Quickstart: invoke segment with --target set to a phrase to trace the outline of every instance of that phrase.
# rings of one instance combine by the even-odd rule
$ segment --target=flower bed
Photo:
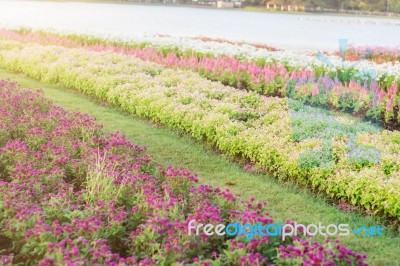
[[[375,46],[350,46],[347,51],[346,60],[353,61],[357,61],[363,58],[370,61],[380,64],[387,63],[387,62],[398,63],[400,60],[400,48],[390,48]]]
[[[188,50],[181,50],[174,47],[155,46],[147,43],[131,43],[111,42],[93,37],[72,35],[64,36],[43,32],[23,31],[19,32],[4,30],[0,30],[0,37],[13,40],[62,45],[69,47],[84,47],[90,50],[101,51],[110,51],[132,55],[143,60],[159,63],[164,66],[195,71],[204,77],[237,88],[254,91],[263,95],[284,97],[288,96],[288,90],[295,92],[294,99],[304,99],[307,103],[345,111],[369,119],[382,121],[389,129],[397,129],[400,125],[400,117],[398,113],[400,106],[397,78],[385,71],[381,71],[378,81],[370,80],[370,74],[358,71],[352,67],[339,68],[337,63],[335,69],[328,69],[309,60],[304,61],[308,65],[299,67],[283,60],[277,60],[271,57],[254,59],[249,61],[230,56],[221,56]]]
[[[22,45],[15,42],[1,43],[0,62],[2,67],[48,82],[59,83],[110,103],[125,111],[150,119],[169,127],[189,133],[195,138],[213,143],[219,150],[231,156],[239,156],[258,165],[280,179],[291,179],[325,192],[335,198],[343,198],[357,205],[393,217],[400,218],[400,163],[399,157],[400,143],[400,132],[395,132],[362,133],[358,134],[358,143],[375,147],[381,152],[381,160],[379,164],[371,164],[367,161],[355,162],[348,159],[347,139],[340,133],[333,143],[332,157],[334,168],[304,168],[299,165],[300,155],[309,150],[318,149],[320,145],[319,139],[310,139],[315,131],[330,132],[334,137],[336,128],[329,122],[321,123],[321,128],[316,128],[314,123],[304,128],[308,129],[297,139],[292,137],[294,130],[289,112],[287,98],[265,97],[254,93],[237,90],[205,79],[190,71],[166,69],[156,64],[109,52],[96,53],[81,49],[74,49],[26,44]],[[310,118],[306,116],[298,121],[298,115],[295,119],[296,125],[307,124]],[[359,128],[357,123],[350,131]]]
[[[244,236],[226,237],[188,234],[187,229],[188,222],[193,219],[203,223],[228,223],[232,221],[247,223],[272,223],[267,211],[266,204],[255,200],[239,201],[230,191],[197,184],[197,177],[185,169],[175,169],[171,166],[163,167],[152,162],[151,157],[145,153],[145,149],[129,142],[124,136],[117,133],[105,135],[93,119],[86,115],[69,112],[48,102],[41,93],[19,89],[15,83],[0,79],[0,241],[8,243],[0,253],[0,266],[19,263],[43,265],[169,265],[173,263],[197,265],[251,265],[292,263],[335,265],[339,264],[364,265],[366,256],[328,240],[322,244],[305,239],[295,238],[282,241],[278,238],[257,237],[247,242]]]

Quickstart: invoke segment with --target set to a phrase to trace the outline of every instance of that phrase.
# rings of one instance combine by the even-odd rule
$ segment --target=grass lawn
[[[218,154],[210,148],[207,148],[202,144],[171,130],[165,129],[137,117],[124,114],[115,109],[97,103],[86,96],[59,86],[39,82],[29,78],[0,69],[0,79],[10,79],[18,81],[23,87],[43,89],[46,96],[56,104],[72,111],[77,111],[89,114],[104,126],[105,131],[119,131],[124,134],[133,142],[148,147],[148,152],[154,155],[155,160],[164,165],[184,166],[199,175],[200,182],[224,188],[228,187],[242,198],[254,197],[260,200],[268,200],[271,217],[277,222],[288,219],[307,224],[320,222],[324,225],[332,224],[349,223],[350,227],[382,225],[382,221],[375,217],[366,217],[362,214],[352,213],[346,213],[329,204],[323,195],[316,195],[303,188],[299,188],[294,184],[282,183],[273,178],[263,174],[253,173],[243,170],[241,166]],[[368,254],[371,265],[400,265],[400,233],[385,227],[384,236],[369,237],[365,236],[348,236],[342,238],[342,242],[357,251]]]

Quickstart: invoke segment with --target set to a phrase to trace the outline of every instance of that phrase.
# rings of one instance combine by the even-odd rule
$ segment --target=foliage
[[[177,68],[194,71],[207,78],[240,89],[251,90],[263,95],[270,96],[289,97],[302,100],[311,105],[345,111],[372,120],[381,122],[389,128],[399,128],[400,117],[397,111],[400,107],[400,96],[399,83],[396,76],[383,74],[377,81],[368,75],[357,70],[353,67],[332,70],[321,66],[316,66],[311,69],[305,68],[292,68],[282,62],[271,62],[264,60],[249,61],[230,56],[216,56],[208,54],[199,53],[192,50],[184,50],[168,47],[154,47],[138,43],[122,43],[106,41],[102,39],[88,36],[74,35],[63,36],[44,32],[33,32],[23,29],[17,32],[4,30],[0,31],[0,36],[7,39],[12,39],[24,42],[38,42],[44,44],[55,44],[70,47],[83,47],[89,50],[100,51],[110,51],[134,56],[143,60],[154,62],[170,68]],[[153,76],[158,74],[149,68],[148,73]],[[349,54],[351,59],[355,48],[351,48]],[[187,97],[182,103],[190,103],[191,99]],[[174,83],[172,79],[171,87]]]
[[[0,80],[0,129],[9,134],[1,134],[0,219],[0,237],[5,237],[12,243],[0,253],[0,265],[18,264],[57,265],[61,264],[76,265],[185,265],[189,263],[195,265],[255,265],[275,263],[291,260],[308,263],[367,265],[364,261],[366,257],[338,244],[333,247],[328,239],[325,243],[310,243],[305,239],[296,238],[284,241],[267,237],[257,237],[248,242],[243,236],[232,238],[201,235],[189,235],[187,231],[188,222],[193,219],[203,223],[228,223],[233,220],[244,223],[271,223],[265,204],[254,199],[239,202],[230,191],[197,184],[197,177],[188,170],[163,167],[153,162],[142,147],[137,146],[118,133],[104,134],[92,118],[83,114],[69,112],[53,105],[44,98],[40,92],[19,89],[15,83]],[[93,185],[98,189],[98,193],[93,191]],[[300,249],[294,250],[291,243]]]
[[[338,138],[333,145],[333,156],[335,163],[333,168],[305,169],[298,164],[300,154],[307,150],[319,148],[319,141],[315,139],[308,141],[297,141],[292,138],[292,128],[287,99],[272,97],[264,97],[252,92],[241,91],[209,81],[190,71],[163,69],[160,65],[109,52],[91,52],[87,50],[14,43],[9,52],[2,48],[0,65],[11,70],[21,72],[31,77],[45,81],[57,82],[112,104],[127,112],[141,116],[175,129],[190,133],[194,138],[208,141],[230,156],[240,156],[263,168],[280,179],[290,179],[326,192],[333,197],[346,199],[354,204],[398,219],[400,215],[399,195],[400,185],[397,171],[389,171],[380,164],[366,164],[350,160],[346,155],[348,146],[344,139]],[[398,165],[398,152],[400,148],[393,140],[398,132],[383,131],[376,133],[365,133],[358,136],[358,143],[371,145],[379,150],[383,160]],[[324,123],[324,130],[334,130],[329,123]],[[181,100],[189,98],[194,100],[185,104]],[[149,76],[149,70],[157,74]]]

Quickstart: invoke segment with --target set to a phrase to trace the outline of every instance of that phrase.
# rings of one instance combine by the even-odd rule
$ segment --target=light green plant
[[[116,178],[115,174],[116,165],[113,166],[111,172],[107,164],[110,163],[107,159],[107,155],[105,154],[102,155],[98,154],[96,156],[94,165],[88,167],[86,176],[86,180],[84,182],[85,191],[83,196],[86,201],[90,203],[93,203],[100,200],[106,202],[113,200],[118,200],[124,193],[128,188],[126,185],[126,181],[123,181],[116,185],[115,178]]]

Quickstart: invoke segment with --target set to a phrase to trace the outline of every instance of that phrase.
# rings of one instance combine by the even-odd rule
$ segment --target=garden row
[[[110,52],[92,52],[87,50],[13,42],[0,42],[0,66],[13,71],[23,73],[33,78],[47,82],[58,83],[69,88],[75,89],[114,105],[127,112],[141,116],[174,129],[189,133],[195,138],[209,142],[228,155],[242,158],[256,164],[280,179],[289,179],[325,192],[336,199],[344,199],[354,204],[384,215],[400,218],[400,136],[400,132],[383,131],[367,123],[357,122],[353,125],[348,125],[352,118],[341,117],[335,118],[287,98],[265,97],[253,92],[242,91],[207,80],[190,71],[167,69],[157,64]],[[365,144],[378,149],[379,155],[374,149],[356,144]]]
[[[391,48],[383,47],[375,46],[377,47],[361,46],[351,46],[347,49],[346,60],[355,61],[359,60],[363,58],[370,61],[382,64],[382,63],[391,62],[395,63],[400,61],[400,48]]]
[[[42,41],[47,38],[59,39],[56,41],[66,43],[66,39],[70,42],[89,45],[102,45],[106,44],[114,46],[135,48],[138,47],[149,47],[156,48],[166,53],[173,52],[180,56],[184,55],[209,56],[231,56],[245,60],[257,61],[259,64],[277,62],[291,68],[306,68],[318,66],[329,67],[326,63],[320,60],[312,53],[299,53],[276,49],[266,45],[262,45],[205,37],[174,37],[166,35],[149,35],[137,37],[133,36],[122,38],[112,38],[104,36],[91,36],[80,34],[66,34],[57,32],[41,31],[33,31],[29,29],[22,28],[17,30],[9,30],[1,29],[1,35],[6,35],[16,37],[15,33],[21,38],[32,41]],[[399,49],[394,48],[361,46],[347,45],[347,41],[345,40],[339,40],[339,50],[345,47],[345,60],[343,63],[343,54],[339,51],[334,54],[324,52],[336,69],[339,67],[349,68],[353,66],[357,69],[376,69],[379,74],[393,75],[399,77],[400,73],[398,58]],[[380,55],[385,55],[383,59],[379,59]],[[355,66],[354,61],[359,61]],[[342,44],[345,41],[346,45]]]
[[[283,241],[279,238],[258,236],[249,241],[243,236],[231,237],[188,234],[188,222],[194,218],[198,223],[225,224],[235,221],[242,223],[271,223],[265,203],[254,200],[239,201],[229,191],[197,184],[197,177],[187,170],[161,166],[154,163],[144,149],[128,141],[124,136],[117,133],[105,135],[92,118],[83,114],[70,112],[53,105],[44,98],[41,92],[20,89],[16,84],[9,81],[0,80],[0,261],[0,265],[111,265],[208,265],[263,265],[293,263],[307,265],[369,265],[364,261],[366,256],[328,240],[321,244],[310,239],[297,237]]]
[[[191,50],[184,51],[175,48],[155,47],[145,43],[133,43],[109,42],[98,38],[76,35],[63,36],[51,33],[41,32],[0,30],[0,35],[4,38],[46,44],[55,44],[70,47],[84,47],[91,50],[100,51],[110,51],[132,55],[143,60],[159,63],[164,66],[194,71],[207,78],[237,88],[253,91],[263,95],[270,96],[290,97],[314,106],[318,106],[335,110],[345,111],[354,115],[363,117],[368,120],[383,122],[386,128],[395,129],[399,128],[400,124],[399,106],[400,92],[397,77],[385,73],[380,76],[377,83],[372,73],[367,71],[361,72],[351,68],[330,70],[322,66],[308,66],[304,68],[293,67],[283,62],[276,62],[272,61],[267,63],[268,59],[260,59],[253,61],[242,60],[231,56],[222,56],[216,57],[211,54],[205,54]]]

